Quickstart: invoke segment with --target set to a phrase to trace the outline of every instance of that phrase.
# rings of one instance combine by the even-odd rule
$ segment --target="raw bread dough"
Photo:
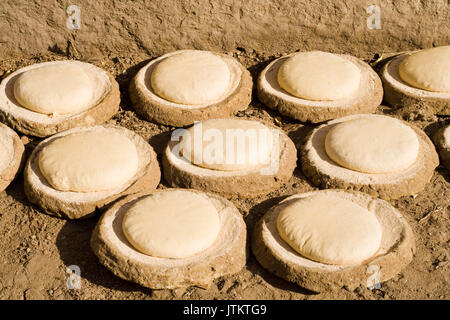
[[[122,229],[127,239],[136,249],[145,254],[156,257],[180,259],[191,256],[211,246],[219,234],[220,226],[220,218],[217,210],[210,200],[194,192],[177,190],[157,193],[152,194],[134,203],[125,214],[122,224]]]
[[[197,166],[214,170],[229,171],[249,170],[263,167],[270,164],[272,152],[274,148],[274,138],[276,132],[260,123],[255,121],[231,119],[213,119],[198,123],[187,130],[182,137],[180,147],[180,152],[184,158]]]
[[[359,87],[361,77],[359,68],[351,62],[339,56],[329,53],[317,51],[305,52],[294,55],[281,65],[277,75],[279,84],[284,90],[297,97],[309,100],[322,101],[336,100],[351,97]]]
[[[375,255],[380,246],[382,237],[382,228],[375,214],[351,201],[332,195],[322,195],[318,194],[304,198],[298,199],[288,204],[281,210],[277,219],[277,229],[282,239],[289,244],[292,248],[303,256],[322,263],[344,265],[357,264]]]
[[[176,103],[192,105],[210,103],[216,101],[227,92],[230,85],[230,71],[227,65],[222,58],[208,51],[186,51],[169,57],[160,62],[155,68],[151,75],[151,85],[153,89],[160,97]]]
[[[450,92],[450,46],[443,46],[419,51],[408,56],[399,64],[399,75],[401,79],[410,85],[424,90],[436,92]]]
[[[372,117],[368,118],[361,118],[342,122],[331,128],[326,137],[325,142],[325,149],[327,154],[333,161],[346,168],[357,171],[367,173],[390,173],[400,171],[406,169],[415,162],[419,151],[419,141],[416,134],[413,130],[396,119],[387,117]]]
[[[67,114],[78,113],[87,110],[97,102],[96,91],[101,84],[80,65],[66,64],[58,64],[54,65],[48,65],[26,71],[20,75],[14,84],[14,95],[16,99],[23,107],[36,112],[44,114]]]
[[[125,184],[136,174],[138,167],[138,155],[135,145],[125,136],[117,132],[104,132],[100,134],[94,131],[88,131],[64,136],[55,140],[43,148],[39,155],[38,161],[40,171],[51,186],[60,191],[87,192],[106,191]]]

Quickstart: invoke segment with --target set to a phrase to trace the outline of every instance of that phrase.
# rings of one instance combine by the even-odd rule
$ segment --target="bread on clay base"
[[[122,222],[124,215],[129,207],[148,193],[142,193],[131,195],[117,202],[103,214],[96,227],[91,238],[91,247],[102,264],[119,277],[153,289],[172,289],[181,287],[196,286],[207,288],[213,280],[219,277],[239,272],[245,265],[247,256],[246,241],[246,226],[241,214],[231,202],[219,196],[212,194],[207,194],[194,190],[188,190],[196,193],[208,196],[219,213],[221,226],[216,240],[210,247],[190,257],[179,259],[174,259],[154,257],[140,253],[127,241],[122,230]],[[163,192],[166,190],[158,190],[154,192]]]
[[[101,124],[108,120],[118,111],[120,102],[120,95],[119,86],[112,75],[102,69],[91,64],[78,61],[65,60],[61,61],[47,62],[35,64],[22,68],[12,73],[3,80],[0,85],[0,121],[25,134],[40,137],[46,137],[62,131],[81,126],[89,126]],[[58,115],[51,115],[43,114],[29,110],[21,106],[14,97],[14,84],[20,74],[26,71],[53,64],[75,64],[84,67],[105,79],[108,85],[103,96],[99,102],[85,111],[76,114]]]
[[[260,73],[257,83],[257,94],[260,101],[270,108],[276,110],[285,116],[304,122],[309,122],[316,123],[349,115],[363,113],[373,113],[380,104],[383,96],[383,91],[381,81],[377,74],[368,64],[353,56],[339,54],[339,56],[355,64],[361,71],[361,75],[360,84],[355,96],[343,99],[332,101],[315,101],[303,99],[292,95],[280,87],[277,77],[279,69],[284,62],[291,57],[298,53],[294,53],[279,58],[273,61]]]
[[[403,109],[409,112],[414,111],[420,111],[424,114],[429,114],[450,115],[450,92],[434,92],[421,89],[411,86],[402,80],[399,75],[398,69],[400,64],[403,60],[414,52],[406,52],[392,57],[383,67],[380,72],[380,76],[383,84],[384,92],[384,100],[390,105],[398,109]]]
[[[226,171],[214,170],[197,166],[180,157],[176,156],[172,151],[178,143],[177,141],[170,141],[164,151],[162,160],[164,179],[173,187],[180,187],[191,188],[208,192],[213,192],[228,197],[238,196],[241,197],[253,197],[273,191],[277,189],[291,177],[296,166],[297,158],[297,151],[293,142],[282,130],[274,128],[279,132],[279,150],[278,159],[272,156],[273,172],[261,172],[266,168],[260,168],[248,170]]]
[[[377,174],[363,173],[345,168],[332,161],[327,154],[325,148],[325,139],[328,132],[333,126],[344,121],[366,117],[386,117],[381,115],[353,115],[329,121],[315,129],[309,134],[301,151],[301,168],[306,177],[315,185],[323,189],[334,188],[361,191],[383,199],[395,199],[403,196],[416,194],[424,189],[425,185],[430,181],[435,169],[439,164],[439,160],[433,144],[426,134],[418,128],[404,121],[401,122],[412,128],[417,135],[419,142],[419,150],[416,161],[408,168],[399,172]]]
[[[257,224],[252,235],[252,250],[259,263],[266,269],[285,280],[296,283],[302,287],[315,292],[333,291],[345,286],[351,290],[361,285],[366,286],[371,275],[377,270],[379,271],[379,281],[383,282],[392,278],[400,272],[412,261],[415,250],[414,235],[409,225],[399,212],[386,201],[374,198],[366,194],[360,192],[337,190],[321,190],[291,196],[285,199],[270,209]],[[285,205],[296,199],[310,196],[317,193],[335,195],[351,201],[374,213],[381,224],[383,233],[380,248],[374,256],[358,264],[347,266],[325,264],[308,259],[302,256],[289,246],[280,236],[277,230],[276,223],[279,212]]]
[[[141,137],[135,133],[123,127],[112,125],[100,125],[89,127],[80,127],[71,129],[52,136],[44,140],[38,144],[29,157],[24,170],[24,187],[25,193],[30,202],[37,205],[47,213],[55,216],[72,219],[88,217],[94,214],[97,209],[101,209],[116,200],[129,194],[145,191],[152,191],[158,186],[161,174],[156,154],[151,146]],[[43,148],[54,140],[73,133],[85,132],[94,130],[98,131],[100,135],[102,130],[116,130],[130,139],[136,147],[139,161],[137,171],[133,178],[124,185],[115,187],[110,190],[94,192],[65,192],[54,189],[47,181],[40,171],[38,161],[39,153]]]
[[[213,118],[219,118],[231,116],[238,112],[247,108],[251,100],[252,87],[253,83],[249,71],[244,68],[237,60],[227,55],[218,53],[213,53],[223,59],[229,67],[231,76],[231,85],[229,91],[226,96],[216,103],[205,105],[186,105],[172,102],[162,98],[155,93],[150,83],[151,74],[157,64],[167,58],[191,50],[178,50],[164,55],[150,62],[139,71],[130,83],[129,91],[131,101],[136,112],[144,118],[152,122],[179,127],[190,125],[196,121],[200,121]]]

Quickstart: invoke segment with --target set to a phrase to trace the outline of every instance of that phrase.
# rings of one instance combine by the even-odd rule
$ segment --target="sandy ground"
[[[381,285],[381,289],[371,291],[362,286],[353,291],[343,288],[337,291],[315,294],[279,278],[264,270],[251,254],[245,268],[237,274],[216,279],[207,290],[193,287],[173,290],[150,290],[116,277],[99,263],[90,248],[89,239],[100,213],[94,218],[76,221],[68,221],[48,216],[29,204],[23,192],[23,175],[19,176],[6,190],[0,193],[0,229],[2,240],[0,244],[0,299],[450,299],[449,237],[450,233],[449,215],[450,209],[450,173],[440,165],[424,191],[417,195],[390,201],[393,205],[404,213],[416,236],[417,253],[412,263],[397,277]],[[109,55],[103,59],[89,61],[112,72],[121,86],[121,111],[109,122],[121,125],[138,133],[154,147],[160,158],[162,150],[170,135],[172,128],[148,122],[138,117],[132,110],[127,91],[129,80],[150,57]],[[280,190],[264,196],[252,199],[232,199],[245,218],[250,234],[256,221],[272,206],[288,195],[309,191],[315,189],[297,168],[292,178]],[[249,108],[236,116],[243,118],[256,119],[270,123],[279,123],[300,149],[304,137],[314,126],[306,124],[301,124],[283,117],[265,107],[254,97]],[[390,115],[405,119],[424,129],[430,135],[450,120],[416,112],[396,112],[388,107],[380,106],[377,113]],[[67,55],[50,53],[44,56],[34,56],[24,59],[7,59],[0,62],[0,76],[4,76],[18,68],[37,62],[75,57],[68,51]],[[254,78],[272,57],[262,57],[244,50],[229,52],[250,69]],[[78,265],[81,269],[81,289],[69,290],[66,285],[68,274],[65,268],[70,265]],[[22,136],[28,154],[39,140],[35,138]],[[167,183],[162,179],[159,189],[167,187]]]

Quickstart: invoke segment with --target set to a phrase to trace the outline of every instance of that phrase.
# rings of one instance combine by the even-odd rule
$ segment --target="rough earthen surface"
[[[220,277],[214,281],[207,290],[194,287],[169,290],[151,290],[134,283],[123,280],[112,273],[100,263],[90,247],[90,239],[99,216],[88,219],[65,220],[44,214],[43,210],[29,202],[24,193],[23,178],[15,179],[0,195],[0,229],[3,233],[3,240],[0,245],[0,256],[3,263],[0,269],[0,299],[171,299],[299,299],[303,300],[332,299],[448,299],[449,268],[448,260],[450,224],[448,217],[449,172],[441,165],[434,173],[430,183],[415,197],[404,196],[397,200],[389,200],[390,204],[401,211],[412,228],[416,238],[417,251],[412,263],[397,276],[381,285],[381,289],[369,290],[363,285],[353,290],[346,288],[314,294],[267,271],[259,264],[253,255],[249,256],[246,266],[237,274]],[[139,134],[154,148],[161,166],[161,159],[173,128],[145,121],[136,115],[128,98],[128,85],[137,70],[136,66],[142,61],[140,57],[116,55],[112,56],[94,63],[113,73],[121,88],[122,94],[120,111],[106,123],[121,125]],[[303,174],[298,167],[292,176],[277,190],[252,198],[233,197],[231,200],[243,216],[250,234],[264,213],[285,197],[297,193],[303,193],[316,189]],[[277,124],[292,140],[298,149],[302,147],[304,137],[315,127],[309,124],[302,124],[287,118],[280,118],[277,113],[264,107],[257,99],[253,99],[249,108],[237,114],[238,118]],[[445,123],[442,119],[412,113],[403,118],[424,130],[430,136]],[[54,54],[47,54],[40,57],[17,59],[7,59],[0,62],[0,70],[13,70],[32,63],[65,58]],[[69,290],[66,285],[67,277],[66,266],[77,265],[81,268],[81,290]],[[255,55],[233,50],[233,55],[257,74],[260,68],[254,66],[263,61]],[[40,139],[30,136],[20,135],[28,156]],[[385,106],[380,106],[376,112],[401,118],[402,114]],[[167,188],[168,184],[163,178],[157,189]]]
[[[65,27],[69,16],[66,12],[69,2],[46,1],[25,1],[5,0],[0,7],[0,56],[18,56],[39,54],[50,49],[56,52],[69,52],[81,59],[97,58],[107,56],[111,52],[137,52],[147,57],[155,57],[171,51],[188,48],[218,51],[231,51],[239,48],[265,59],[273,55],[287,54],[299,50],[319,50],[353,54],[359,57],[371,57],[376,53],[409,50],[449,44],[450,28],[448,22],[448,3],[444,0],[422,1],[391,1],[375,2],[371,0],[334,2],[300,0],[296,1],[266,1],[252,0],[245,3],[233,0],[219,1],[168,0],[120,2],[79,0],[75,3],[80,9],[80,30]],[[373,13],[367,13],[367,7],[379,4],[381,29],[369,29],[366,22]]]
[[[254,82],[261,70],[273,59],[296,51],[318,50],[350,54],[369,62],[377,52],[384,58],[397,52],[446,45],[450,42],[447,1],[379,1],[381,29],[367,29],[366,21],[369,16],[365,9],[374,1],[325,2],[316,0],[280,1],[182,1],[174,0],[98,1],[76,0],[81,10],[81,30],[66,29],[68,1],[6,0],[0,4],[0,78],[22,67],[40,62],[68,59],[77,59],[89,62],[110,72],[119,84],[121,95],[120,109],[107,124],[118,124],[136,132],[152,145],[160,160],[173,128],[148,122],[136,115],[129,100],[128,89],[132,78],[149,60],[171,51],[190,48],[227,53],[240,61],[251,72]],[[450,224],[448,216],[450,184],[450,172],[443,166],[439,166],[424,190],[415,196],[406,196],[388,202],[402,212],[415,233],[417,251],[412,263],[393,279],[382,283],[380,289],[370,290],[363,285],[353,290],[347,288],[315,294],[266,271],[251,254],[245,267],[237,274],[219,277],[207,290],[195,287],[170,290],[151,290],[115,276],[100,263],[90,247],[90,239],[98,217],[74,221],[59,219],[45,214],[26,199],[22,178],[16,179],[0,195],[0,228],[2,235],[0,246],[0,299],[77,299],[130,299],[134,300],[161,299],[290,299],[299,300],[344,299],[449,299]],[[277,190],[254,198],[235,198],[231,200],[243,216],[250,234],[264,213],[286,196],[316,189],[297,167],[291,178]],[[282,116],[267,108],[254,97],[248,109],[236,114],[240,118],[275,123],[301,148],[303,139],[314,127]],[[445,118],[423,113],[419,110],[402,111],[381,105],[375,112],[401,118],[423,129],[429,137],[445,124]],[[77,264],[81,270],[81,290],[69,290],[66,285],[68,274],[65,267]],[[41,139],[20,134],[27,156]],[[163,178],[157,189],[168,188],[167,182]]]

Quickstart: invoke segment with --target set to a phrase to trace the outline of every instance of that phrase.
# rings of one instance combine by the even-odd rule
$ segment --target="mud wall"
[[[1,0],[0,5],[0,59],[33,55],[53,51],[63,52],[74,50],[79,58],[89,58],[120,53],[138,54],[144,56],[156,56],[169,51],[182,48],[192,48],[225,51],[241,50],[250,51],[263,57],[301,50],[316,49],[350,53],[362,57],[378,52],[391,52],[449,44],[450,25],[450,12],[448,0],[418,0],[402,1],[358,0],[336,1],[301,0],[252,0],[248,1],[228,0],[177,0],[129,1],[49,0]],[[69,29],[66,24],[69,15],[66,11],[71,4],[80,7],[80,29]],[[379,5],[381,29],[369,29],[366,24],[371,15],[366,10],[371,5]]]

